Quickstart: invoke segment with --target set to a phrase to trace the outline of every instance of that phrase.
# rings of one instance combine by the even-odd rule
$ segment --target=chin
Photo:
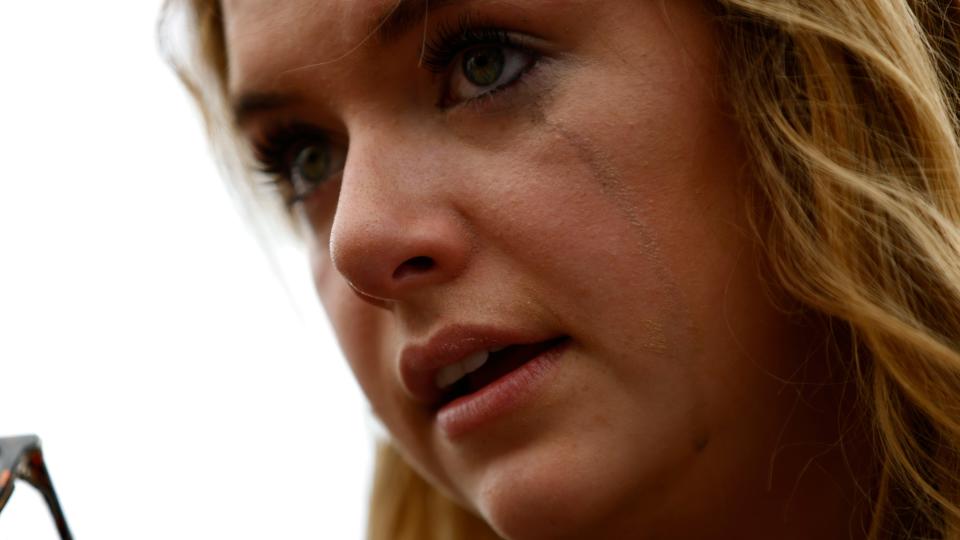
[[[623,475],[600,470],[596,456],[592,458],[577,454],[578,447],[574,444],[570,448],[552,452],[521,451],[485,468],[476,486],[473,501],[481,515],[499,535],[508,540],[522,540],[595,538],[599,529],[609,527],[611,518],[627,497]],[[619,477],[619,487],[609,482],[610,477]]]

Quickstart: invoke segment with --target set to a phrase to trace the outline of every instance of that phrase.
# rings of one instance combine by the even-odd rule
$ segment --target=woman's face
[[[703,537],[732,524],[746,527],[744,517],[788,498],[803,507],[812,473],[796,475],[806,461],[791,445],[834,440],[834,428],[822,427],[823,401],[790,386],[811,377],[811,334],[772,305],[749,231],[742,197],[746,156],[719,89],[717,36],[708,9],[696,1],[458,0],[223,0],[231,93],[242,132],[257,146],[267,168],[292,180],[293,209],[308,226],[316,286],[362,388],[399,449],[421,473],[510,538],[590,536],[645,530],[653,537]]]

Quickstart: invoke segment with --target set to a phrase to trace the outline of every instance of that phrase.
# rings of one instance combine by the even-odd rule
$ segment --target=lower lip
[[[473,393],[456,399],[440,408],[437,413],[437,423],[448,438],[453,439],[480,428],[494,421],[530,401],[534,396],[537,390],[555,370],[561,357],[567,348],[569,341],[564,340],[510,372]]]

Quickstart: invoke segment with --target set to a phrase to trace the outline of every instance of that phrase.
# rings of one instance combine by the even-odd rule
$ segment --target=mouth
[[[530,404],[540,390],[544,389],[549,376],[555,371],[572,340],[569,335],[484,326],[455,325],[443,328],[424,343],[405,346],[399,360],[400,376],[404,387],[411,398],[420,403],[450,440],[503,417],[524,404]]]
[[[457,363],[444,367],[437,371],[434,377],[434,384],[443,393],[432,407],[437,411],[454,401],[471,396],[516,371],[534,359],[565,344],[570,338],[566,336],[560,336],[552,339],[535,343],[512,345],[488,351],[484,350],[473,353]]]

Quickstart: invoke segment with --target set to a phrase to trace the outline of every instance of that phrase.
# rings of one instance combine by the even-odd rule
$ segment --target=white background
[[[372,449],[365,406],[315,306],[297,313],[254,237],[239,216],[211,162],[197,112],[157,52],[154,33],[160,0],[1,0],[0,5],[0,436],[35,432],[42,437],[48,465],[77,540],[251,538],[361,538]],[[0,539],[54,539],[56,535],[41,499],[28,485],[20,484],[0,518]],[[305,295],[303,283],[293,284],[295,295]]]

